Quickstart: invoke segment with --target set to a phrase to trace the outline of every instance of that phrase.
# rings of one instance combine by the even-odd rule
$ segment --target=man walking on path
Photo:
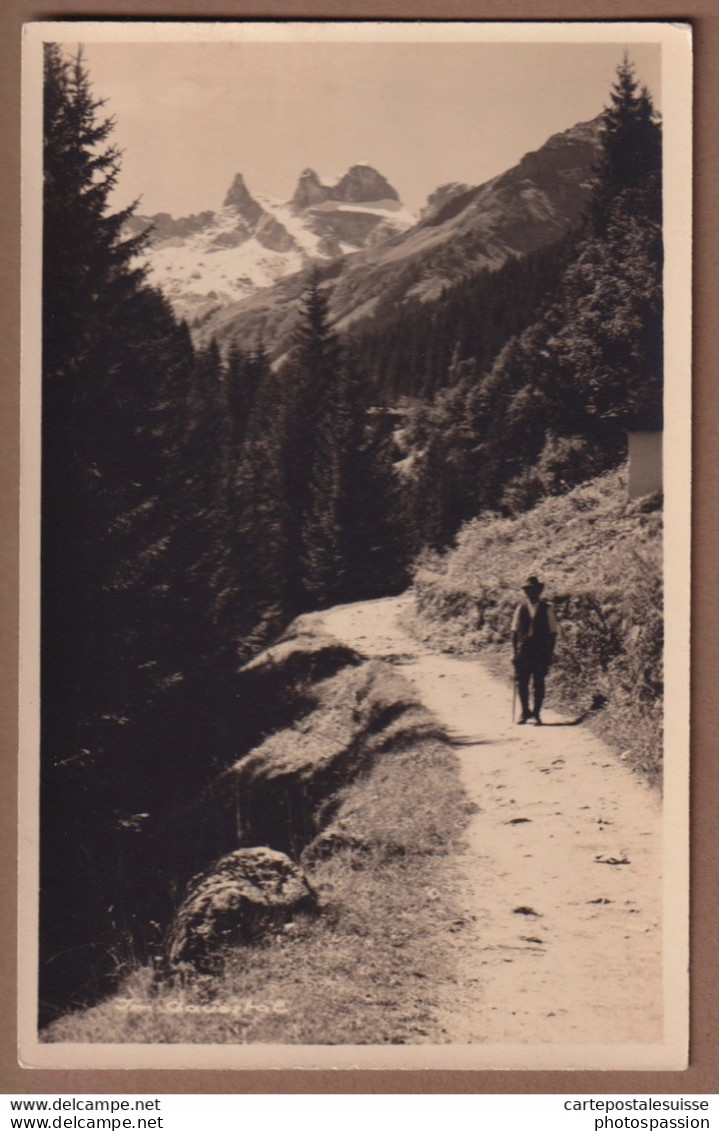
[[[557,624],[552,605],[540,596],[545,586],[532,574],[522,588],[527,598],[516,607],[512,623],[513,660],[522,711],[518,724],[523,725],[533,718],[536,725],[541,725],[541,712],[545,691],[545,678],[552,661],[557,635]],[[529,694],[530,680],[533,681],[534,710],[529,707]]]

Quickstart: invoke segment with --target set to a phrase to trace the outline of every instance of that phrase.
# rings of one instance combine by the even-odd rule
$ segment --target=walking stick
[[[517,677],[516,668],[513,668],[513,686],[512,709],[511,721],[514,725],[515,719],[516,706],[517,688]]]

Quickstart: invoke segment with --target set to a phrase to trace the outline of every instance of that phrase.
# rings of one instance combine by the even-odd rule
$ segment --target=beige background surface
[[[4,1092],[388,1092],[604,1092],[716,1091],[719,1035],[716,985],[719,966],[716,939],[717,844],[716,831],[717,770],[711,710],[717,667],[717,604],[712,583],[717,540],[717,475],[716,371],[713,329],[718,248],[715,204],[717,197],[717,71],[719,14],[713,1],[674,6],[614,3],[459,3],[355,3],[340,10],[338,4],[257,3],[252,7],[229,3],[203,4],[201,10],[189,0],[73,4],[4,0],[0,51],[3,159],[0,187],[3,244],[0,266],[4,302],[0,311],[0,334],[4,405],[1,451],[3,464],[1,577],[5,619],[2,677],[4,788],[1,795],[3,863],[0,892],[3,908],[1,999],[4,1005],[0,1057],[0,1085]],[[15,706],[17,426],[19,231],[19,27],[24,19],[154,18],[338,17],[359,18],[396,17],[514,19],[670,18],[692,21],[695,35],[696,117],[695,221],[696,225],[695,365],[694,610],[695,621],[694,660],[692,978],[691,1067],[684,1073],[484,1072],[335,1072],[101,1071],[29,1071],[18,1068],[15,1050],[15,748]]]

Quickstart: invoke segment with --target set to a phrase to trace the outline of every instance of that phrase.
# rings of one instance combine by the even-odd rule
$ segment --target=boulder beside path
[[[167,975],[185,972],[210,973],[215,968],[222,948],[228,945],[249,944],[282,927],[298,913],[316,909],[316,897],[302,870],[284,853],[264,847],[242,848],[227,854],[190,881],[185,897],[168,930],[163,948],[163,972]]]

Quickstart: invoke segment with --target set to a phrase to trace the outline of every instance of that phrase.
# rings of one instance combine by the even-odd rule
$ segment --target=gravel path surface
[[[615,754],[589,731],[546,709],[544,727],[518,726],[511,721],[511,691],[478,660],[434,653],[403,630],[397,620],[410,598],[405,596],[339,607],[322,614],[327,631],[367,656],[392,657],[446,727],[458,753],[464,787],[476,806],[456,868],[464,894],[463,927],[455,934],[456,966],[440,1010],[441,1040],[459,1044],[659,1044],[662,1040],[661,799],[620,763]]]

